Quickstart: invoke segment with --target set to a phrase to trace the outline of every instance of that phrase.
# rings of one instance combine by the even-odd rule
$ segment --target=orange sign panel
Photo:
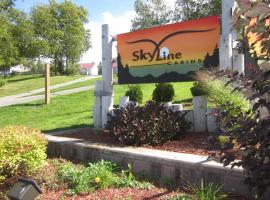
[[[136,83],[159,82],[185,81],[190,80],[194,72],[204,67],[217,67],[219,64],[219,52],[220,24],[218,15],[195,20],[160,26],[148,29],[141,30],[123,34],[117,35],[118,47],[118,67],[119,83]]]

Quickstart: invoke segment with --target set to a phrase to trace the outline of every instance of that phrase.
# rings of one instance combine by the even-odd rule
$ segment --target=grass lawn
[[[4,78],[8,82],[5,86],[0,88],[0,97],[2,97],[17,94],[44,87],[44,75],[40,74],[35,74],[33,75],[19,75],[12,77]],[[79,78],[86,77],[81,75],[76,75],[74,76],[52,76],[51,79],[51,85],[59,84],[62,83],[74,80]]]
[[[0,108],[0,127],[12,125],[19,125],[23,126],[36,128],[45,131],[51,131],[81,127],[89,126],[93,126],[93,113],[94,99],[93,90],[89,91],[83,92],[53,98],[49,106],[43,104],[43,101],[38,101],[20,105],[17,105]],[[185,82],[181,83],[173,83],[175,90],[176,95],[175,102],[185,102],[191,97],[190,88],[192,86],[192,82]],[[126,90],[128,89],[128,85],[114,85],[115,93],[115,105],[119,104],[119,97],[124,95]],[[152,92],[156,84],[143,84],[141,85],[144,95],[144,102],[151,99]]]
[[[60,129],[65,129],[89,126],[93,124],[92,114],[93,110],[93,91],[88,91],[79,93],[56,97],[51,100],[51,104],[48,106],[43,104],[43,101],[38,101],[31,103],[0,108],[0,128],[8,125],[17,125],[36,128],[45,131],[52,131]]]

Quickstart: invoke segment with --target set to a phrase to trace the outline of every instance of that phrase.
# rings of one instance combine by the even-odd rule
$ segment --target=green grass
[[[177,103],[188,102],[191,97],[192,99],[191,91],[190,93],[190,89],[193,85],[193,82],[181,82],[177,83],[172,83],[175,90],[175,94],[174,103]],[[140,84],[143,92],[143,103],[144,103],[152,99],[152,93],[155,87],[155,84]],[[114,88],[114,94],[115,92],[114,100],[114,104],[118,105],[119,103],[119,99],[121,96],[125,96],[125,93],[128,89],[128,85],[115,85]]]
[[[66,86],[54,89],[51,90],[51,93],[53,93],[66,90],[77,88],[87,86],[94,86],[94,82],[97,80],[101,80],[101,78],[94,78],[96,79],[92,79],[90,80],[84,81],[77,83],[76,83]],[[41,93],[33,94],[33,96],[37,95],[41,95],[45,93],[46,92],[39,92]]]
[[[147,189],[146,188],[154,187],[149,182],[137,181],[135,177],[131,171],[131,164],[128,170],[124,170],[115,164],[107,161],[102,160],[95,163],[90,163],[87,165],[76,165],[70,162],[64,163],[59,163],[59,168],[57,173],[57,177],[60,183],[62,182],[68,185],[69,194],[85,193],[93,191],[98,189],[115,188],[122,188],[126,187]]]
[[[93,126],[93,113],[94,99],[93,90],[89,91],[83,92],[68,95],[60,96],[52,98],[50,106],[44,105],[44,101],[37,101],[25,104],[20,105],[16,105],[0,108],[0,127],[9,126],[13,126],[17,125],[36,128],[46,132],[65,129],[89,126]],[[174,102],[186,102],[186,98],[187,99],[191,98],[190,87],[192,87],[192,82],[185,82],[181,83],[173,83],[175,90],[176,97]],[[156,84],[142,84],[141,86],[144,94],[143,103],[151,99],[152,92]],[[115,104],[119,104],[119,97],[124,95],[129,86],[126,85],[114,85],[115,93],[115,97],[114,95]]]
[[[93,91],[88,91],[53,98],[50,105],[44,105],[42,101],[38,101],[20,105],[16,105],[7,107],[0,108],[0,127],[11,125],[17,125],[36,128],[45,131],[52,131],[79,127],[90,126],[93,124],[93,101],[94,103]]]
[[[19,75],[12,77],[4,78],[4,80],[8,83],[4,86],[0,88],[0,97],[2,97],[21,93],[37,89],[44,87],[45,79],[44,80],[44,75],[40,74],[36,74],[32,75]],[[76,75],[74,76],[52,76],[51,79],[51,85],[59,84],[62,83],[74,80],[79,78],[86,77],[81,75]]]

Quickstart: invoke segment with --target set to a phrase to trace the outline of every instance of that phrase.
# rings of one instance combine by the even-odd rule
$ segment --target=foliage
[[[129,164],[129,169],[125,171],[126,170],[121,170],[118,166],[112,163],[107,161],[102,160],[96,163],[91,163],[87,166],[79,165],[75,165],[70,162],[60,165],[58,172],[58,180],[67,184],[72,194],[79,193],[88,192],[92,190],[99,189],[104,189],[112,187],[118,188],[121,187],[137,187],[139,188],[150,187],[150,184],[143,182],[141,183],[135,180],[135,178],[131,172],[131,167]]]
[[[201,82],[197,81],[193,83],[193,87],[191,88],[190,89],[193,96],[203,96],[207,95],[207,91],[206,91],[204,86]]]
[[[261,56],[260,57],[265,59],[269,59],[270,55],[270,30],[269,32],[270,26],[270,1],[268,0],[253,0],[255,1],[247,0],[237,0],[238,2],[238,9],[235,10],[234,15],[234,26],[238,28],[240,32],[241,31],[245,30],[243,28],[248,27],[245,29],[246,33],[253,33],[257,35],[257,39],[256,40],[250,47],[252,49],[256,48],[256,44],[258,44],[262,47],[260,52]]]
[[[75,63],[73,64],[71,64],[66,70],[66,75],[74,75],[79,74],[80,66],[79,64]]]
[[[177,195],[169,198],[166,200],[191,200],[191,196],[187,195],[184,195],[180,194],[182,195]]]
[[[15,176],[29,175],[41,168],[45,164],[46,160],[46,150],[47,140],[43,137],[39,131],[27,128],[21,127],[8,127],[0,129],[0,182],[8,178]]]
[[[136,0],[134,4],[134,8],[136,12],[136,16],[132,21],[132,31],[137,30],[154,27],[172,22],[176,22],[188,20],[201,18],[206,16],[219,15],[221,14],[221,6],[222,0],[176,0],[174,8],[167,7],[165,0],[150,0],[146,1],[140,0]]]
[[[270,101],[269,97],[270,89],[270,71],[258,71],[254,79],[250,79],[243,75],[238,75],[238,73],[227,72],[222,71],[217,74],[217,77],[221,77],[225,76],[230,79],[228,81],[236,84],[234,91],[241,90],[247,94],[249,100],[253,103],[252,108],[245,112],[240,110],[238,106],[233,103],[229,103],[227,109],[222,111],[223,123],[223,127],[224,131],[223,135],[229,137],[229,142],[227,142],[223,149],[223,155],[221,160],[225,166],[232,164],[232,167],[237,166],[242,166],[247,177],[245,182],[248,184],[255,197],[261,197],[265,191],[270,188],[270,184],[269,180],[270,174],[270,148]],[[238,109],[238,115],[228,115],[229,111]],[[236,150],[232,151],[235,147],[235,142],[238,147]],[[241,160],[235,160],[241,156]]]
[[[149,144],[154,145],[161,144],[165,142],[176,138],[184,134],[188,129],[190,124],[184,119],[185,113],[177,112],[173,112],[172,110],[168,109],[157,103],[151,101],[146,103],[144,107],[135,106],[131,104],[126,108],[122,108],[115,110],[113,114],[109,114],[108,118],[107,129],[111,131],[115,138],[121,142],[130,145],[136,145]]]
[[[221,8],[222,0],[176,0],[174,13],[173,20],[177,22],[178,21],[183,21],[201,18],[206,16],[219,15],[222,13]]]
[[[66,1],[59,3],[53,0],[49,1],[49,4],[39,5],[35,6],[29,14],[16,9],[12,0],[4,0],[0,2],[0,68],[7,69],[11,66],[17,64],[22,64],[27,65],[37,58],[50,58],[56,66],[56,73],[65,73],[69,66],[77,62],[82,54],[90,48],[90,33],[84,26],[88,20],[88,16],[87,12],[84,8],[77,6],[70,1]]]
[[[249,102],[241,92],[237,91],[233,92],[232,94],[233,89],[233,85],[231,84],[227,85],[226,83],[226,79],[217,79],[213,76],[213,72],[201,71],[197,73],[196,78],[203,86],[209,100],[220,108],[226,110],[228,110],[229,104],[228,106],[228,102],[230,102],[234,104],[238,109],[230,110],[230,115],[236,115],[241,114],[238,112],[244,112],[248,111],[250,107],[250,103]]]
[[[2,79],[0,79],[0,87],[3,87],[6,83],[6,81]]]
[[[4,0],[6,1],[1,1],[0,6],[0,68],[5,69],[9,68],[11,65],[20,64],[26,64],[26,58],[28,58],[32,51],[33,35],[33,28],[29,19],[29,16],[21,11],[18,10],[13,7],[13,2],[8,0]]]
[[[142,103],[143,97],[143,93],[141,88],[140,85],[132,85],[134,86],[129,86],[128,85],[129,89],[130,90],[126,91],[125,96],[129,96],[129,100],[131,101],[138,102],[140,104]]]
[[[78,6],[74,4],[70,1],[66,1],[58,3],[54,0],[50,0],[49,4],[39,5],[35,6],[32,10],[31,13],[33,24],[35,28],[35,35],[39,40],[39,44],[43,47],[39,49],[38,54],[44,57],[51,58],[55,66],[55,73],[59,73],[64,74],[69,67],[71,65],[75,63],[79,60],[81,55],[90,48],[90,34],[88,30],[86,30],[84,25],[88,22],[88,14],[86,10],[82,7]]]
[[[150,0],[146,2],[142,0],[136,0],[134,4],[134,7],[136,14],[135,18],[132,21],[132,31],[148,28],[149,28],[160,25],[169,23],[171,20],[171,12],[166,3],[164,0]]]
[[[156,88],[154,90],[152,95],[152,99],[156,102],[160,103],[163,102],[171,102],[173,99],[175,95],[175,92],[172,84],[168,83],[158,83],[157,85],[156,83]]]
[[[210,183],[206,185],[205,184],[203,180],[201,180],[201,184],[199,186],[193,185],[189,185],[188,189],[190,190],[192,194],[191,197],[192,200],[221,200],[226,199],[227,195],[225,195],[222,191],[222,187],[216,186],[212,183]]]

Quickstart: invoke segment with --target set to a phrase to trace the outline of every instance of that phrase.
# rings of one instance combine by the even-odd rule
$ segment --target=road
[[[39,88],[41,89],[38,89],[22,93],[10,96],[8,96],[0,98],[0,107],[3,107],[12,105],[21,104],[33,101],[38,100],[44,99],[44,94],[42,95],[34,95],[44,91],[44,88]],[[81,92],[81,91],[85,91],[93,89],[93,86],[84,86],[86,87],[82,87],[71,89],[65,90],[53,93],[51,93],[51,95],[52,97],[64,95]],[[53,89],[59,88],[77,83],[93,79],[100,77],[98,76],[94,76],[96,77],[88,76],[90,77],[86,77],[67,82],[51,86],[50,88]]]

